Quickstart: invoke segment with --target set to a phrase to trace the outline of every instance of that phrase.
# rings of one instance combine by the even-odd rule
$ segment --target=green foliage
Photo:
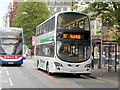
[[[94,18],[99,17],[105,20],[106,21],[108,21],[108,26],[109,28],[113,28],[118,30],[119,33],[120,31],[120,13],[119,15],[120,9],[120,2],[98,2],[90,3],[92,2],[88,2],[86,3],[90,6],[85,10],[83,12],[91,15],[92,19],[96,19]],[[118,43],[120,43],[119,34],[113,34],[117,36],[115,36],[116,40],[118,40]]]
[[[78,2],[74,0],[72,2],[71,10],[73,11],[76,10],[77,12],[78,6]]]
[[[43,2],[22,2],[17,10],[17,14],[15,19],[14,20],[14,26],[18,27],[22,27],[24,31],[25,40],[25,44],[27,44],[29,48],[32,48],[31,43],[32,45],[32,36],[34,36],[36,31],[36,26],[43,22],[44,21],[48,18],[49,18],[50,14],[51,14],[49,10],[48,9],[47,5]]]

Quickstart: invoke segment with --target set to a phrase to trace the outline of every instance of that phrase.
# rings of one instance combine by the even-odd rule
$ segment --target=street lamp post
[[[102,11],[100,16],[101,18],[101,33],[100,46],[100,60],[99,64],[100,62],[99,66],[101,69],[101,77],[103,77],[102,64],[103,66],[103,57],[102,59],[103,53],[103,32],[104,28],[103,30],[104,25],[103,27],[104,20],[103,17],[103,13],[107,13],[107,11]]]
[[[103,20],[102,15],[104,14],[100,14],[98,18],[101,18],[100,22],[101,20],[101,30],[100,43],[100,47],[98,48],[100,48],[99,52],[100,50],[99,58],[99,62],[98,67],[101,71],[101,72],[100,76],[103,77],[102,64],[103,64],[102,61],[103,57],[102,59],[102,55],[103,49],[102,51],[103,47]]]
[[[102,55],[103,49],[102,51],[103,47],[103,43],[102,45],[103,41],[102,42],[103,38],[103,19],[101,18],[102,27],[101,30],[101,37],[100,41],[101,39],[100,43],[101,41],[100,46],[100,63],[101,73],[101,77],[103,77],[102,68]]]
[[[30,17],[30,29],[31,33],[30,34],[31,41],[31,45],[32,47],[32,30],[31,25],[32,27],[32,21]],[[24,15],[28,15],[28,13],[27,12],[23,12]],[[31,48],[31,49],[32,49],[33,48]]]

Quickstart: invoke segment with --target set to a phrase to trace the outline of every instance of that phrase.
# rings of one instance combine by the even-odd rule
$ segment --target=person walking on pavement
[[[33,50],[31,50],[31,59],[33,55],[34,55]]]

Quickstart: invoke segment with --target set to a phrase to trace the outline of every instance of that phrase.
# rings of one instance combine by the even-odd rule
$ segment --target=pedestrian
[[[91,66],[93,70],[94,68],[94,52],[92,52],[92,59]]]
[[[31,59],[33,55],[34,55],[33,50],[31,50]]]

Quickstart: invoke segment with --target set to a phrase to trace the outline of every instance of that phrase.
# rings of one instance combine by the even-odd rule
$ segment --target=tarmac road
[[[100,79],[98,79],[95,77],[82,76],[76,77],[75,75],[71,74],[58,74],[48,75],[45,71],[41,70],[37,70],[34,64],[33,60],[27,59],[25,61],[24,59],[24,64],[21,66],[20,67],[16,66],[8,66],[0,67],[0,84],[1,88],[19,88],[34,88],[34,90],[40,88],[118,88],[118,84],[116,83],[114,83]]]

